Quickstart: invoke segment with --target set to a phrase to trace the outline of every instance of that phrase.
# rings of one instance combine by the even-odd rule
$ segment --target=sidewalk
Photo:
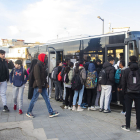
[[[112,111],[113,112],[108,114],[97,112],[99,111],[87,111],[86,109],[82,112],[78,112],[74,111],[66,110],[61,107],[63,103],[57,102],[53,99],[55,98],[50,99],[53,109],[58,111],[59,113],[60,111],[60,116],[53,118],[49,118],[49,115],[47,110],[46,105],[42,97],[40,96],[34,107],[33,112],[35,116],[35,118],[31,119],[29,118],[25,115],[29,105],[30,101],[30,100],[27,99],[28,87],[25,88],[24,96],[23,115],[18,115],[18,110],[16,111],[13,110],[12,87],[12,86],[8,84],[7,97],[8,106],[11,112],[7,113],[2,112],[3,107],[1,101],[0,104],[0,140],[4,140],[8,139],[7,136],[14,140],[18,139],[16,136],[16,134],[23,139],[35,140],[38,139],[43,140],[47,139],[62,140],[133,140],[140,140],[140,133],[136,133],[135,130],[136,126],[135,115],[132,116],[131,121],[131,131],[129,132],[124,131],[120,128],[122,124],[125,124],[125,117],[119,113]],[[44,134],[46,134],[46,138],[44,138]]]

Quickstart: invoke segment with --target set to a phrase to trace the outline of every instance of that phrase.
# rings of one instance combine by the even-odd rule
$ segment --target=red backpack
[[[57,77],[58,81],[62,81],[62,79],[61,72],[60,72]]]

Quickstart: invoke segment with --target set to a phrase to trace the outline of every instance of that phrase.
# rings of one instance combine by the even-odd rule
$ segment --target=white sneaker
[[[65,106],[64,109],[68,109],[68,106]]]
[[[76,107],[74,105],[72,109],[74,111],[76,111]]]
[[[140,133],[140,129],[137,129],[136,132],[139,133]]]
[[[122,111],[121,111],[120,115],[121,114],[125,115],[127,113]]]
[[[95,111],[97,109],[93,106],[91,106],[91,110]]]
[[[88,111],[91,110],[91,107],[88,107]]]
[[[82,111],[85,110],[80,107],[78,107],[77,111]]]
[[[100,106],[95,106],[95,109],[100,109]]]
[[[51,99],[51,97],[48,98]]]
[[[72,107],[68,107],[69,110],[72,110]]]

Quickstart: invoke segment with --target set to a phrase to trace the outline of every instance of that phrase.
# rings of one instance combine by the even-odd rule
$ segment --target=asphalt
[[[3,107],[0,101],[0,140],[27,140],[25,139],[34,140],[140,140],[140,133],[136,133],[136,121],[135,110],[131,117],[131,131],[127,132],[121,129],[121,125],[125,124],[125,116],[120,114],[121,108],[116,106],[111,106],[112,112],[108,114],[102,113],[98,111],[88,111],[86,108],[83,112],[71,111],[63,108],[62,102],[56,102],[54,99],[54,93],[52,93],[52,97],[50,100],[52,106],[54,110],[57,110],[60,114],[58,117],[50,118],[47,109],[45,102],[41,96],[40,96],[34,107],[33,112],[35,116],[33,119],[29,118],[25,115],[28,108],[30,102],[27,98],[28,90],[28,85],[26,85],[23,102],[24,102],[23,109],[23,114],[21,115],[18,114],[18,110],[16,111],[13,110],[12,87],[9,83],[7,89],[7,104],[11,112],[7,113],[2,112]]]

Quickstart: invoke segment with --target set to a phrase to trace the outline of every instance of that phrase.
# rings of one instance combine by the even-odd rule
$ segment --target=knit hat
[[[5,51],[4,50],[0,50],[0,54],[5,54]]]
[[[20,60],[16,60],[15,63],[16,64],[22,65],[22,61]]]

